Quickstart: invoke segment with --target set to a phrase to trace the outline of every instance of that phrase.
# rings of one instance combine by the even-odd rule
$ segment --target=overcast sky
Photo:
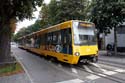
[[[25,19],[24,21],[20,22],[17,23],[16,34],[21,28],[29,26],[35,23],[35,22],[38,18],[39,14],[39,12],[41,8],[37,8],[37,11],[34,12],[33,15],[35,18],[31,20],[29,20]],[[44,0],[44,1],[47,5],[50,1],[51,0]]]

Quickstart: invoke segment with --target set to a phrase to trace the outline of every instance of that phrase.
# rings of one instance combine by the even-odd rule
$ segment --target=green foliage
[[[12,19],[10,18],[14,18],[18,20],[23,20],[25,18],[30,18],[28,19],[32,18],[32,12],[36,10],[36,6],[41,6],[42,5],[42,1],[44,0],[0,0],[0,16],[3,16],[1,17],[0,18],[0,23],[2,21],[6,21]]]
[[[40,13],[40,15],[39,15],[41,19],[41,27],[44,28],[48,27],[49,25],[49,21],[48,23],[49,18],[48,14],[49,16],[49,11],[48,11],[49,9],[48,5],[44,4],[43,3]]]
[[[58,13],[61,12],[59,8],[59,2],[55,0],[51,0],[50,4],[48,6],[48,21],[49,25],[53,25],[59,23],[58,20],[59,22]]]
[[[0,69],[0,75],[4,73],[10,72],[14,71],[14,65],[16,64],[10,64]]]
[[[59,14],[60,19],[61,21],[72,20],[72,19],[75,20],[85,20],[85,12],[84,12],[86,7],[87,1],[88,0],[61,0],[60,3],[60,10],[61,10]]]
[[[13,25],[16,21],[14,20],[21,20],[21,21],[26,18],[29,19],[33,18],[32,17],[32,12],[36,10],[36,6],[40,6],[42,5],[42,1],[44,0],[1,0],[0,3],[0,17],[1,15],[0,20],[0,34],[5,33],[3,32],[8,32],[7,30],[9,29],[6,29],[10,27],[9,26],[5,29],[4,25],[5,26],[8,25],[12,25],[10,21],[14,21]],[[37,24],[33,25],[37,27],[35,28],[36,30],[38,26],[39,28],[39,25]],[[27,30],[26,33],[29,33]]]
[[[40,30],[41,27],[40,20],[37,20],[34,24],[27,27],[26,29],[27,33],[25,34],[27,34]]]
[[[91,19],[91,21],[95,23],[96,25],[96,27],[99,31],[101,33],[103,32],[107,34],[108,33],[110,32],[110,29],[115,28],[124,22],[125,18],[125,1],[123,0],[93,0],[92,3]]]
[[[18,40],[18,38],[23,36],[26,35],[26,28],[24,27],[20,29],[20,31],[13,36],[13,39],[16,43]]]
[[[31,26],[21,28],[13,37],[14,41],[18,41],[18,38],[31,33],[37,31],[41,29],[41,20],[37,20],[34,24],[30,25]]]
[[[12,63],[10,64],[6,64],[0,67],[0,76],[3,76],[8,74],[8,73],[12,74],[11,73],[13,74],[15,72],[19,72],[23,71],[23,69],[19,63]]]
[[[50,4],[46,5],[43,6],[41,11],[42,21],[45,21],[42,23],[47,24],[47,26],[58,24],[58,23],[63,22],[69,20],[85,20],[86,14],[87,9],[89,4],[87,3],[89,3],[88,0],[57,0],[59,1],[55,0],[51,0]]]

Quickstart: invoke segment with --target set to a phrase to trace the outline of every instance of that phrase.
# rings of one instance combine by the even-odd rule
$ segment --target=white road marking
[[[52,61],[50,60],[47,62],[52,63]]]
[[[106,77],[106,75],[99,73],[98,75],[105,77]]]
[[[120,69],[116,67],[115,67],[102,64],[99,64],[100,66],[105,67],[111,69]]]
[[[123,69],[115,67],[102,64],[100,64],[101,66],[106,67],[110,69],[112,69],[117,72],[125,72],[125,69]]]
[[[103,72],[104,74],[109,75],[113,75],[117,73],[118,72],[109,71],[105,71],[107,72]]]
[[[102,68],[96,63],[89,63],[92,65],[100,69],[101,71],[105,72],[108,71]]]
[[[72,72],[78,74],[77,70],[75,68],[71,68]]]
[[[84,65],[82,66],[86,69],[85,70],[91,73],[94,73],[91,69]]]
[[[102,68],[100,68],[101,71],[106,72],[108,71]]]
[[[96,63],[89,63],[92,65],[99,68],[101,67]]]
[[[17,59],[19,58],[14,54],[15,57],[18,62],[20,63],[24,70],[31,83],[35,83],[28,72],[28,71],[20,60],[21,59]]]
[[[62,67],[62,65],[60,64],[58,64],[58,67]]]
[[[20,57],[17,59],[21,60],[24,58]]]
[[[120,72],[125,72],[125,70],[123,69],[117,69],[113,71],[119,72],[122,73]]]
[[[99,79],[100,77],[96,75],[90,75],[85,78],[92,80]]]
[[[100,67],[99,65],[92,63],[93,65],[97,67],[102,71],[103,71],[104,74],[109,75],[113,75],[117,73],[118,72],[110,71],[109,71]]]
[[[92,65],[96,67],[102,71],[102,75],[101,73],[97,73],[97,75],[93,75],[93,74],[86,77],[88,79],[93,80],[101,78],[100,76],[106,77],[108,76],[106,75],[113,75],[118,73],[119,72],[125,72],[125,69],[121,69],[119,68],[106,65],[93,63],[89,63]],[[83,66],[86,70],[87,71],[93,73],[93,71],[91,70],[89,70],[91,69],[86,66],[84,64]],[[112,69],[114,69],[110,71],[105,69],[101,68],[101,66]],[[99,76],[97,76],[98,74]]]
[[[83,83],[85,81],[78,79],[71,79],[73,80],[69,80],[60,82],[55,82],[58,83]]]
[[[71,76],[78,76],[75,74],[65,70],[64,68],[60,67],[59,68],[56,64],[52,63],[51,62],[52,67],[57,69],[58,70],[63,72]]]

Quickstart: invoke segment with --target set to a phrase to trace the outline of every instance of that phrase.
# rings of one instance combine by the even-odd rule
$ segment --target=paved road
[[[66,64],[59,62],[54,62],[50,60],[47,60],[42,57],[37,56],[34,54],[28,52],[24,50],[22,50],[16,47],[13,47],[12,50],[17,57],[18,59],[23,65],[26,72],[27,77],[31,83],[125,83],[125,68],[121,66],[122,67],[118,67],[119,64],[116,65],[118,66],[110,65],[111,62],[106,62],[110,64],[106,64],[101,62],[95,64],[95,63],[79,65],[72,65]],[[101,57],[99,58],[103,59],[106,57]],[[113,62],[112,64],[114,64]]]
[[[21,74],[11,75],[13,76],[8,76],[0,77],[0,83],[31,83],[31,82],[25,73],[19,73]]]

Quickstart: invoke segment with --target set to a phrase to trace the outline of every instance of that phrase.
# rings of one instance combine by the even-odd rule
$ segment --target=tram
[[[52,26],[51,26],[45,29],[39,30],[41,31],[34,32],[30,34],[19,38],[19,47],[36,53],[42,56],[48,57],[52,57],[62,62],[63,62],[71,64],[77,64],[80,62],[97,62],[98,58],[98,51],[97,40],[96,36],[95,27],[94,23],[81,21],[77,20],[71,20]]]

